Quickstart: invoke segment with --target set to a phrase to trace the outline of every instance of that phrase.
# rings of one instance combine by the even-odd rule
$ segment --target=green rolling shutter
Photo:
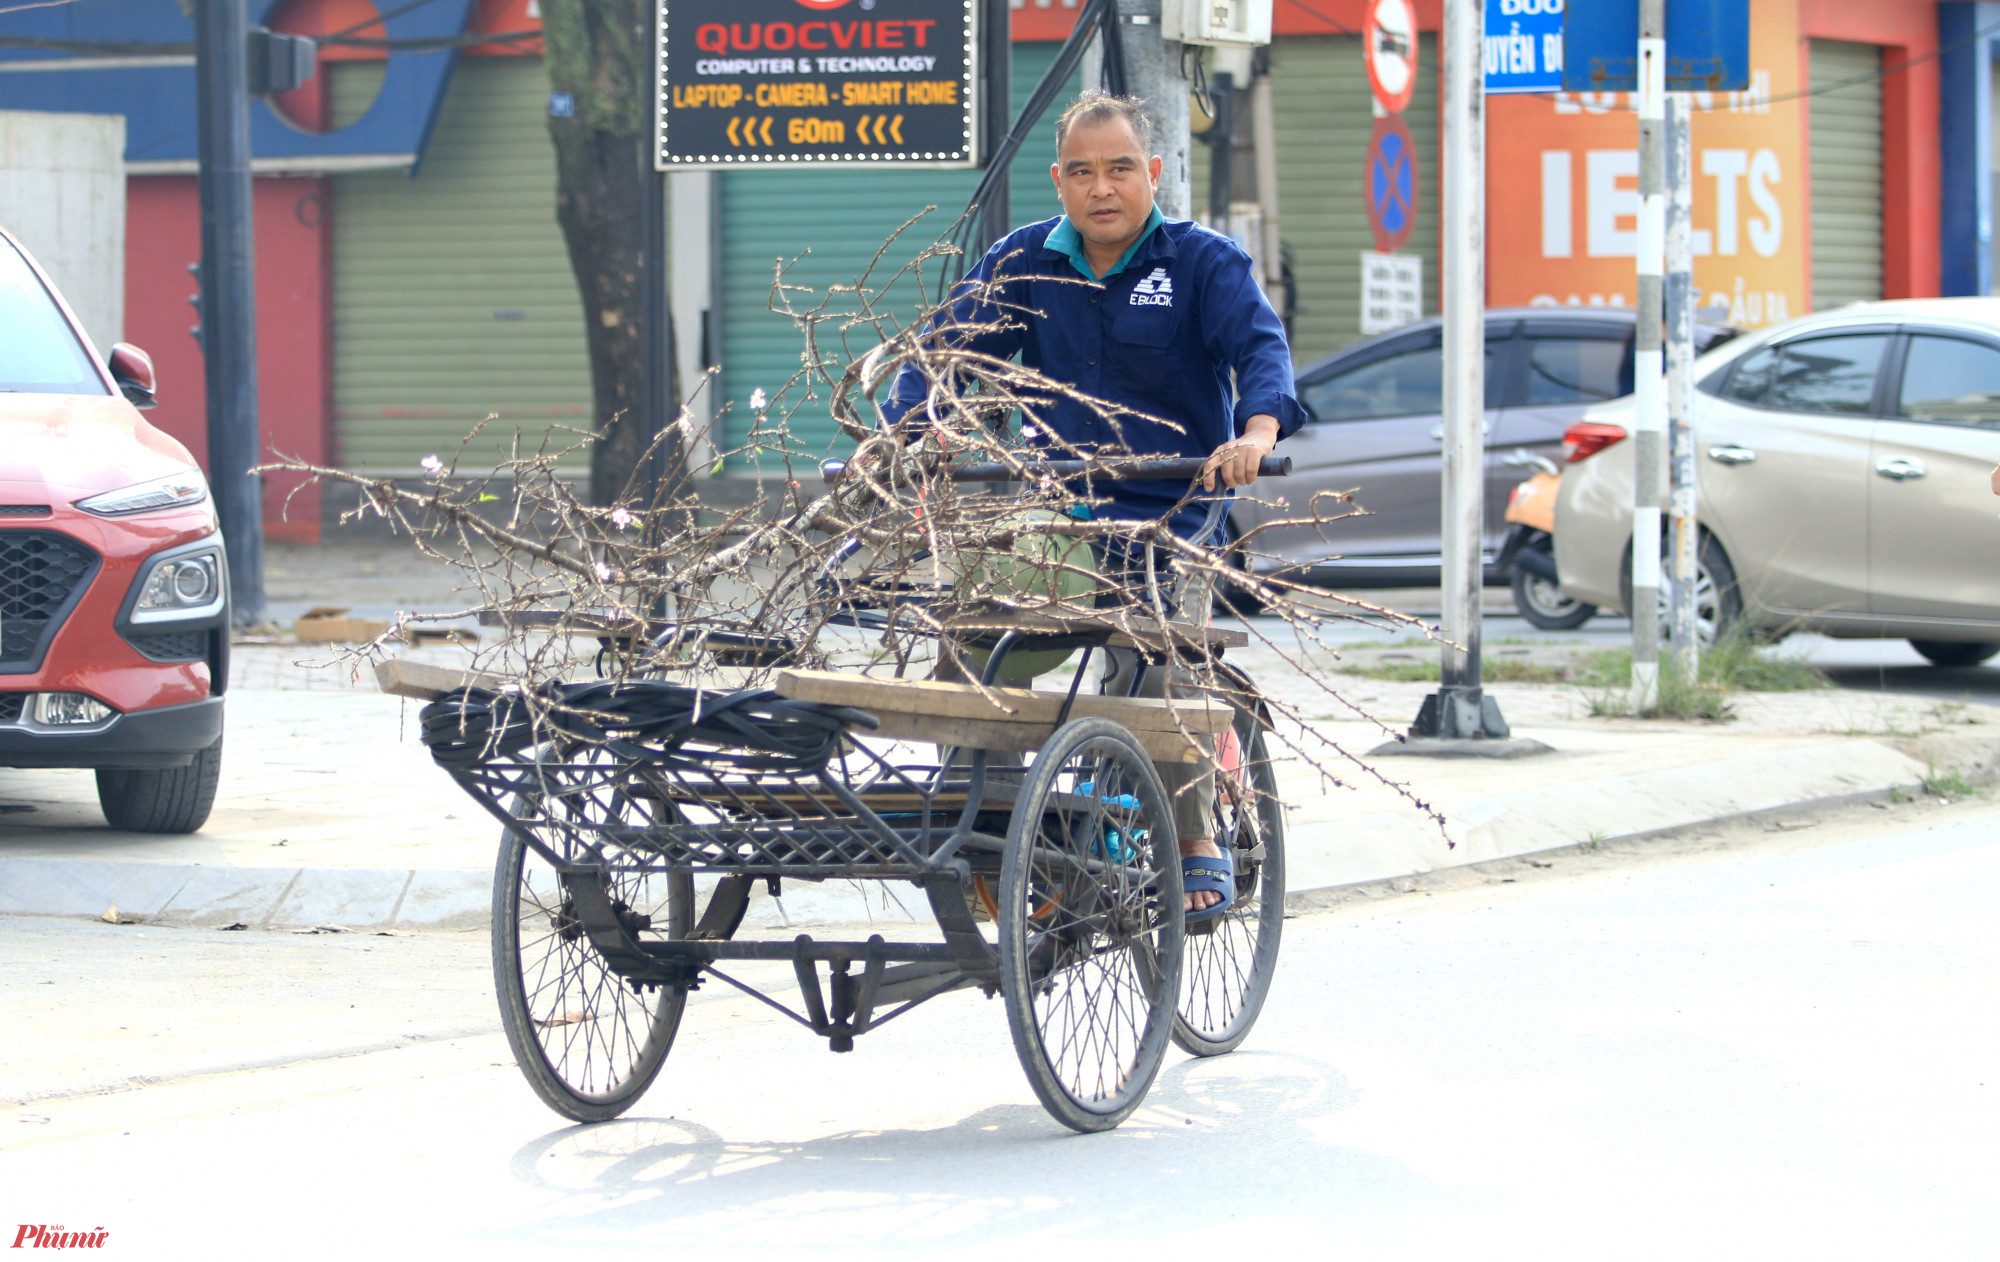
[[[555,213],[555,162],[545,123],[548,90],[541,58],[462,58],[456,70],[424,160],[414,180],[397,171],[336,176],[333,211],[336,459],[345,467],[385,473],[412,471],[431,452],[448,459],[476,424],[495,413],[467,466],[492,466],[518,432],[526,449],[540,444],[552,426],[590,429],[592,396],[581,303]],[[374,90],[364,76],[334,76],[334,92]],[[570,446],[576,439],[557,433],[555,446]]]
[[[1809,71],[1812,87],[1862,77],[1856,85],[1810,97],[1811,300],[1816,310],[1883,296],[1882,229],[1882,94],[1879,76],[1882,50],[1874,45],[1817,39],[1810,41]]]
[[[1280,237],[1291,248],[1300,309],[1293,327],[1292,355],[1303,366],[1360,337],[1360,253],[1374,248],[1365,199],[1367,153],[1373,130],[1372,99],[1359,38],[1344,36],[1278,37],[1272,48],[1272,103],[1278,151]],[[1418,84],[1404,117],[1415,146],[1418,180],[1416,224],[1402,251],[1423,259],[1424,311],[1437,311],[1440,183],[1435,35],[1422,35]],[[1206,151],[1198,153],[1197,201],[1206,205]]]
[[[825,298],[828,285],[853,284],[892,231],[930,204],[938,207],[899,238],[871,279],[881,309],[906,322],[919,316],[934,291],[941,260],[925,264],[922,294],[912,271],[884,290],[880,288],[926,246],[949,233],[977,181],[978,171],[895,169],[788,169],[720,172],[721,271],[721,399],[731,408],[723,428],[727,448],[747,446],[752,420],[747,401],[757,389],[773,400],[771,419],[787,413],[795,446],[813,461],[843,442],[825,407],[823,387],[809,400],[803,379],[779,395],[801,371],[804,339],[790,319],[770,312],[775,260],[801,257],[785,272],[785,283],[814,291],[787,295],[796,309],[807,310]],[[1053,116],[1077,91],[1074,79],[1014,161],[1010,181],[1011,209],[1018,224],[1046,218],[1059,210],[1047,172],[1054,155]],[[1058,44],[1015,44],[1012,92],[1018,107],[1052,61]],[[868,331],[828,323],[817,332],[823,351],[858,359],[874,342]],[[852,297],[835,301],[835,310],[852,309]]]

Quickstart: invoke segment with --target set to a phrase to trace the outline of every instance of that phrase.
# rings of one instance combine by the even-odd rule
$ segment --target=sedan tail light
[[[1583,421],[1571,424],[1563,434],[1565,463],[1579,462],[1627,438],[1627,431],[1619,425],[1604,423]]]

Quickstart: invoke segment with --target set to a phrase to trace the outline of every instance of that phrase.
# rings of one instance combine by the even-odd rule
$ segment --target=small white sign
[[[1422,261],[1420,256],[1363,251],[1361,255],[1361,298],[1360,329],[1364,336],[1386,332],[1417,321],[1422,317]]]

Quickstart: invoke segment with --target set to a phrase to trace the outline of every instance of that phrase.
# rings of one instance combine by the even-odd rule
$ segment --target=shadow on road
[[[1360,1097],[1333,1066],[1284,1054],[1239,1053],[1218,1060],[1181,1062],[1161,1075],[1145,1108],[1116,1132],[1072,1136],[1034,1105],[995,1105],[938,1128],[843,1132],[797,1142],[732,1138],[694,1120],[633,1118],[552,1132],[519,1149],[510,1167],[522,1184],[562,1196],[527,1219],[491,1231],[495,1238],[656,1238],[670,1224],[683,1246],[699,1246],[703,1235],[744,1248],[759,1244],[966,1247],[1081,1227],[1124,1224],[1137,1240],[1180,1229],[1198,1233],[1236,1218],[1345,1220],[1364,1233],[1438,1203],[1439,1184],[1378,1153],[1345,1147],[1328,1136]]]

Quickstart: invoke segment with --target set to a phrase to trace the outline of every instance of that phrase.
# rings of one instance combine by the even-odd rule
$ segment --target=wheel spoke
[[[1169,922],[1166,905],[1155,893],[1169,857],[1159,845],[1173,836],[1168,801],[1135,741],[1104,720],[1081,720],[1046,747],[1029,773],[1010,833],[1001,945],[1015,1037],[1038,1093],[1058,1117],[1077,1129],[1102,1129],[1134,1108],[1156,1072],[1172,1019],[1170,1005],[1180,952],[1163,957],[1157,938]],[[1117,738],[1074,734],[1093,725],[1117,734]]]
[[[671,987],[635,988],[609,966],[576,921],[563,880],[522,838],[511,834],[505,840],[510,858],[501,878],[513,882],[514,914],[509,925],[496,926],[504,985],[513,988],[521,1018],[508,1017],[508,1034],[531,1082],[551,1106],[577,1120],[601,1120],[623,1110],[652,1079],[673,1038],[685,995]],[[609,826],[641,827],[653,821],[653,804],[626,791],[612,757],[596,750],[568,764],[550,760],[523,779],[539,794],[516,799],[513,809],[522,826],[571,860],[595,862],[612,905],[652,918],[653,933],[664,933],[673,919],[670,882],[653,880],[658,873],[645,856],[614,845],[592,854],[565,837],[599,835]]]
[[[1182,971],[1176,1040],[1188,1051],[1205,1056],[1232,1049],[1254,1023],[1270,981],[1282,912],[1282,818],[1275,798],[1276,782],[1263,751],[1262,734],[1238,729],[1246,755],[1241,777],[1216,797],[1216,835],[1237,840],[1233,856],[1238,877],[1236,902],[1213,922],[1210,932],[1188,936]]]

